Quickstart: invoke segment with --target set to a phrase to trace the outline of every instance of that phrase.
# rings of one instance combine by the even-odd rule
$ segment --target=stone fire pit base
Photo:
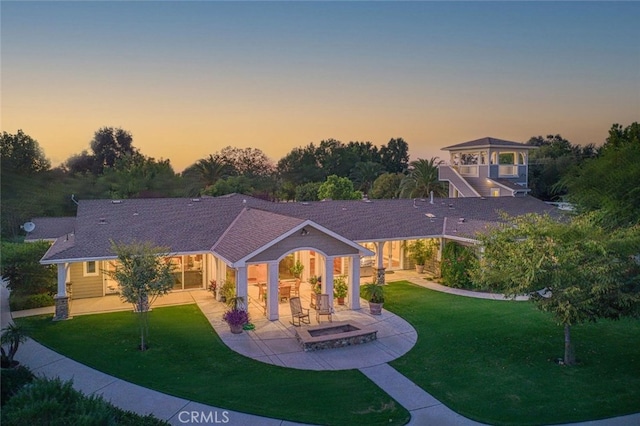
[[[320,324],[316,326],[300,328],[296,328],[296,337],[305,352],[326,349],[343,347],[371,342],[377,339],[377,330],[353,321],[343,321]]]

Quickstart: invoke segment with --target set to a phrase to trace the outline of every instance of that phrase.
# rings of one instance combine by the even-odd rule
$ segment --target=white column
[[[350,257],[350,272],[348,278],[348,298],[347,302],[349,309],[354,310],[360,309],[360,258],[359,254]]]
[[[384,253],[383,253],[385,241],[380,241],[382,242],[377,242],[375,243],[376,247],[376,262],[377,260],[376,267],[378,269],[383,269],[384,267]]]
[[[302,275],[302,281],[308,281],[311,275],[310,272],[310,253],[308,250],[304,250],[300,252],[299,253],[300,260],[304,267],[304,269]]]
[[[267,318],[271,321],[279,320],[279,297],[278,293],[279,279],[279,262],[274,261],[267,264],[268,269],[267,286]]]
[[[247,266],[236,267],[236,296],[243,298],[244,302],[242,305],[246,309],[248,309],[248,287]]]
[[[379,285],[385,284],[385,277],[384,254],[384,249],[385,241],[381,242],[376,242],[376,250],[377,266],[378,267],[374,268],[375,272],[375,282]]]
[[[216,300],[219,301],[221,300],[221,288],[226,278],[226,266],[222,260],[214,256],[215,270],[215,279],[217,283],[217,289]]]
[[[322,294],[329,294],[329,303],[331,308],[333,308],[333,276],[334,278],[333,270],[334,256],[326,256],[324,266],[324,273],[322,279]]]
[[[57,264],[57,297],[66,297],[67,295],[66,287],[67,281],[67,275],[69,270],[70,264],[68,263],[64,263],[60,264]]]

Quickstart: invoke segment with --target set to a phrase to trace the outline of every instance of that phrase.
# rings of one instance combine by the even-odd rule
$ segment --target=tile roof
[[[79,201],[75,235],[70,241],[56,242],[42,261],[53,262],[63,260],[112,257],[110,240],[119,242],[148,241],[167,248],[169,252],[181,253],[214,251],[231,261],[240,259],[275,240],[304,221],[309,220],[347,239],[358,242],[408,239],[443,235],[444,217],[454,222],[463,217],[471,223],[481,222],[485,224],[500,221],[500,211],[514,216],[532,212],[558,214],[556,208],[532,197],[458,198],[435,199],[432,205],[429,200],[395,199],[364,201],[330,201],[303,203],[274,203],[239,194],[221,197],[193,199],[159,199],[95,200]]]
[[[498,148],[502,147],[511,148],[522,148],[535,149],[535,147],[521,143],[517,142],[498,139],[490,137],[483,138],[441,148],[443,150],[455,150],[467,148]]]

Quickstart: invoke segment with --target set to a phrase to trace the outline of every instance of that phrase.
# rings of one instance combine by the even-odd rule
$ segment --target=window
[[[96,261],[86,261],[88,262],[84,262],[83,275],[86,276],[98,276],[98,272],[97,263]]]

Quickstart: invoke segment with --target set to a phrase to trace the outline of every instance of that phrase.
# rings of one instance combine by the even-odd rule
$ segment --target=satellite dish
[[[22,226],[23,229],[28,233],[32,232],[36,227],[36,225],[32,222],[29,221],[29,222],[24,223]]]

